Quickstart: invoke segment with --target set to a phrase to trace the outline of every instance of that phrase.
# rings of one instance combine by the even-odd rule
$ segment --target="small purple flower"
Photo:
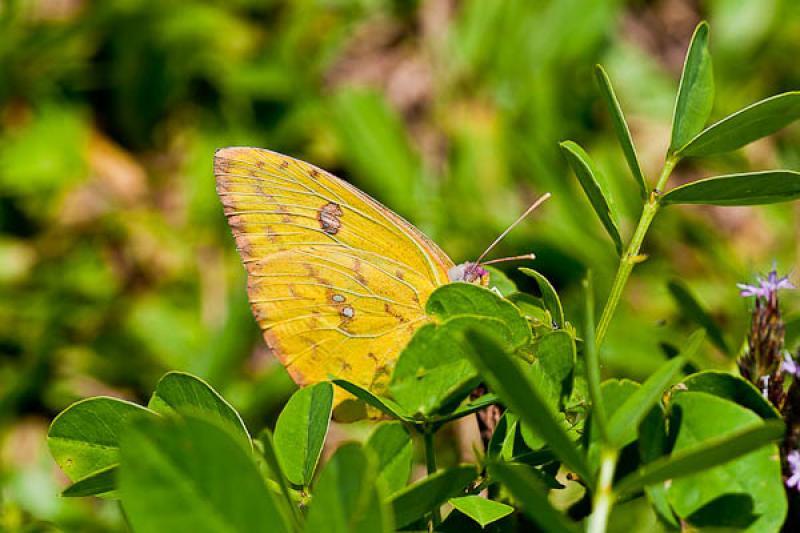
[[[800,366],[789,351],[785,351],[783,355],[782,366],[782,370],[786,373],[793,375],[800,378]]]
[[[800,485],[800,451],[796,450],[792,450],[788,454],[786,458],[788,464],[792,475],[787,479],[785,483],[787,487],[797,489]]]
[[[768,299],[770,295],[775,293],[781,289],[792,289],[796,288],[786,275],[778,279],[777,271],[773,269],[766,278],[757,275],[758,285],[741,284],[737,284],[740,290],[741,297],[749,297],[754,296]]]

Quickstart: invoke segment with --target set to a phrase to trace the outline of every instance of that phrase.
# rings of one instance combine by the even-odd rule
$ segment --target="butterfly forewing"
[[[228,148],[218,151],[215,158],[217,188],[248,274],[249,294],[253,310],[267,343],[301,386],[338,376],[380,393],[386,385],[395,358],[417,328],[427,321],[423,307],[433,289],[447,281],[447,270],[454,265],[440,249],[413,226],[353,186],[316,167],[281,154],[254,148]],[[347,396],[338,393],[337,404]]]

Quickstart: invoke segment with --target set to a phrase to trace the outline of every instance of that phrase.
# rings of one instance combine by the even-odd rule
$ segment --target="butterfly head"
[[[476,284],[483,286],[488,286],[489,282],[489,272],[478,263],[474,262],[464,262],[449,269],[448,274],[449,280],[452,282],[458,282],[458,281]]]

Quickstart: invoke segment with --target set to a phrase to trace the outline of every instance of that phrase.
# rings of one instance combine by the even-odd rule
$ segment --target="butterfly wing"
[[[328,379],[332,374],[379,393],[385,389],[396,356],[417,328],[428,320],[423,308],[432,290],[448,281],[447,272],[454,264],[439,247],[408,222],[350,184],[313,165],[270,151],[254,148],[233,147],[220,150],[215,154],[215,172],[218,192],[248,274],[248,291],[253,310],[267,343],[300,386]],[[348,396],[337,390],[337,404]]]

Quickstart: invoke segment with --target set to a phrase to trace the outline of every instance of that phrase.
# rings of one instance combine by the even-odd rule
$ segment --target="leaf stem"
[[[646,234],[660,206],[659,201],[661,192],[674,168],[679,161],[679,156],[670,156],[666,161],[655,188],[650,195],[642,210],[639,221],[625,253],[621,258],[609,295],[599,321],[595,337],[595,349],[599,349],[603,341],[628,279],[635,265],[643,260],[640,254],[640,249]]]
[[[618,458],[618,451],[613,448],[604,448],[601,453],[601,462],[596,491],[593,498],[592,511],[587,524],[587,533],[605,533],[609,517],[615,498],[612,487],[614,475]]]
[[[425,457],[427,470],[427,474],[430,475],[434,474],[437,470],[435,453],[434,432],[431,428],[426,428],[423,432],[425,451]],[[431,511],[431,531],[440,525],[441,521],[441,513],[438,506]]]

